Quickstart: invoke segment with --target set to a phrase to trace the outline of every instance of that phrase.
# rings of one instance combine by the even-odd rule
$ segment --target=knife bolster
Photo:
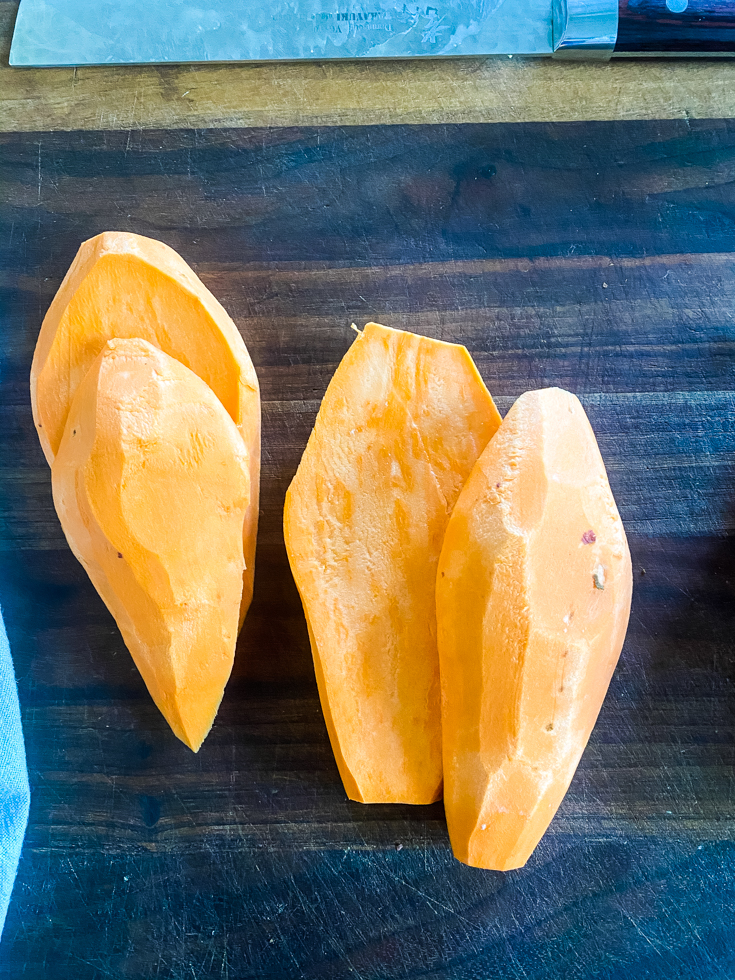
[[[554,58],[569,60],[608,60],[613,53],[618,30],[618,0],[553,0],[552,10]]]

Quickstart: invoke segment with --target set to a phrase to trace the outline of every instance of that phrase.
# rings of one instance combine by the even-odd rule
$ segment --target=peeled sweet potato
[[[361,802],[429,803],[440,797],[442,780],[438,656],[436,644],[435,589],[436,566],[447,521],[470,470],[501,421],[467,349],[370,323],[356,339],[330,382],[297,472],[286,496],[284,527],[288,556],[306,614],[321,700],[334,753],[348,797]]]
[[[72,399],[93,361],[111,338],[143,338],[181,362],[207,383],[237,425],[249,455],[251,499],[244,521],[243,538],[246,567],[243,582],[241,622],[251,602],[257,529],[260,458],[260,398],[257,378],[242,337],[230,317],[181,257],[167,245],[145,237],[121,232],[105,232],[82,244],[43,321],[31,368],[31,402],[39,439],[50,465],[58,452]]]
[[[625,637],[631,600],[632,574],[627,541],[591,426],[577,397],[558,388],[526,393],[513,405],[499,431],[478,460],[456,504],[444,538],[437,576],[437,614],[442,693],[442,722],[446,813],[454,856],[471,866],[505,871],[522,866],[533,851],[563,799],[596,720]]]
[[[153,698],[176,735],[196,752],[210,729],[233,665],[244,564],[241,526],[249,503],[249,457],[236,426],[210,388],[189,369],[142,339],[109,340],[76,391],[52,469],[53,497],[67,540],[111,612]]]

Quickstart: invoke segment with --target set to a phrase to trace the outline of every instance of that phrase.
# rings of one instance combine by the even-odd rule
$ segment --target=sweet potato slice
[[[471,866],[500,870],[518,868],[527,861],[552,819],[568,787],[594,725],[625,638],[631,600],[632,570],[626,538],[592,429],[578,398],[558,388],[527,393],[519,398],[475,466],[449,521],[438,567],[437,614],[442,692],[442,722],[446,812],[454,856]]]
[[[196,752],[211,727],[233,665],[243,569],[242,522],[249,503],[249,458],[236,426],[209,387],[195,373],[142,339],[109,340],[76,392],[52,471],[54,502],[68,542],[110,610],[154,700],[176,735]]]
[[[75,391],[107,341],[113,338],[144,338],[188,367],[208,384],[237,425],[249,455],[251,499],[244,521],[243,538],[246,567],[243,582],[241,621],[252,599],[255,548],[257,531],[260,458],[260,398],[257,378],[243,339],[230,317],[181,257],[167,245],[145,237],[121,232],[105,232],[82,244],[43,321],[31,368],[31,397],[34,419],[41,444],[50,465],[58,451]]]
[[[286,499],[284,531],[288,555],[307,618],[319,690],[334,753],[348,797],[361,802],[430,803],[441,795],[441,736],[435,606],[436,566],[447,520],[471,467],[500,424],[499,416],[466,348],[369,323],[344,357],[327,389],[313,430]]]

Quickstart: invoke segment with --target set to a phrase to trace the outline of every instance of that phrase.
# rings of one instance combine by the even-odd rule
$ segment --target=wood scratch
[[[41,153],[42,143],[39,139],[38,145],[37,168],[37,199],[39,206],[42,199],[42,157]]]
[[[473,928],[472,923],[458,912],[450,907],[434,899],[433,898],[392,872],[386,869],[385,873],[391,878],[422,897],[428,902],[452,914],[465,923],[468,927]]]

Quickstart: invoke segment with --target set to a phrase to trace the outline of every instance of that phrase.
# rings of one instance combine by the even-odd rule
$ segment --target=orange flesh
[[[441,795],[441,733],[434,575],[447,521],[470,469],[500,423],[500,417],[466,349],[369,323],[342,360],[327,390],[312,433],[285,501],[284,530],[290,562],[306,613],[320,694],[334,752],[348,796],[360,802],[430,803]]]
[[[592,429],[577,398],[559,388],[527,393],[520,397],[474,468],[449,521],[439,563],[437,582],[437,621],[442,684],[442,714],[446,812],[454,856],[472,866],[506,871],[524,865],[551,821],[566,792],[596,720],[625,637],[631,601],[632,575],[627,541]]]
[[[244,342],[230,317],[179,255],[163,243],[130,233],[106,232],[83,243],[47,313],[38,338],[31,371],[31,402],[39,439],[50,465],[58,452],[72,399],[92,363],[111,338],[143,338],[181,362],[207,383],[237,425],[249,455],[251,499],[244,521],[243,540],[246,568],[243,580],[241,622],[252,599],[255,546],[257,533],[260,456],[260,402],[258,381]]]
[[[190,370],[143,340],[109,340],[76,392],[58,453],[52,466],[54,502],[68,542],[110,610],[154,700],[178,738],[196,752],[211,727],[233,665],[243,573],[242,522],[249,503],[249,459],[236,426],[207,385]]]

